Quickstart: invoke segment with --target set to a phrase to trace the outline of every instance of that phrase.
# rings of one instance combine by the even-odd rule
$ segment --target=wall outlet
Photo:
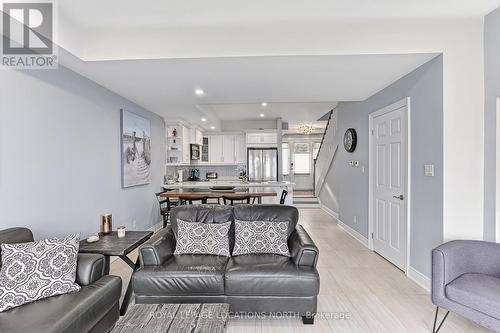
[[[358,216],[354,215],[353,220],[354,224],[357,224],[357,217]]]
[[[133,230],[137,230],[137,221],[135,220],[133,220],[132,224],[132,228]]]
[[[427,177],[434,177],[434,165],[432,164],[428,164],[430,165],[424,165],[424,176]]]

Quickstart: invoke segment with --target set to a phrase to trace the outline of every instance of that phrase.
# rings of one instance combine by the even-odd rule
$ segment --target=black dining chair
[[[208,197],[206,196],[194,196],[184,199],[189,205],[198,204],[207,204]]]
[[[241,196],[224,196],[222,197],[224,204],[225,205],[229,205],[233,206],[236,204],[250,204],[251,197],[248,195],[243,195]]]
[[[280,200],[280,204],[283,205],[285,204],[285,200],[288,194],[288,191],[287,190],[283,190],[281,196]]]
[[[164,229],[166,227],[168,223],[170,210],[174,207],[178,206],[181,203],[177,200],[171,200],[170,198],[166,197],[161,197],[161,194],[168,192],[173,190],[164,189],[163,191],[156,193],[156,196],[159,203],[160,211],[161,216],[162,214],[163,221],[163,225]]]

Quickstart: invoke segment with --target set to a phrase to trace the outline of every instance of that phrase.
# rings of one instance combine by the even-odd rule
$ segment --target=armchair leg
[[[302,320],[304,325],[313,325],[314,323],[314,315],[305,315],[307,316],[302,316]]]
[[[435,317],[433,327],[433,333],[438,333],[440,329],[444,323],[450,311],[447,311],[436,330],[437,319],[439,310],[439,307],[436,307]]]

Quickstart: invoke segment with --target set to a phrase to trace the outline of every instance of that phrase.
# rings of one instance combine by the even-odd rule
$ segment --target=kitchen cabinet
[[[264,132],[262,133],[248,133],[247,136],[247,145],[250,146],[260,146],[264,145],[269,146],[273,146],[273,147],[277,145],[277,133],[274,133]]]
[[[234,138],[234,147],[235,163],[245,163],[246,161],[246,153],[245,136],[243,135],[235,135]]]
[[[214,135],[209,137],[209,149],[210,163],[222,163],[224,162],[222,157],[223,155],[223,136],[221,135]]]
[[[210,150],[209,137],[202,137],[202,142],[201,161],[199,162],[204,163],[209,163],[210,161],[210,157],[209,152]]]
[[[203,138],[204,142],[204,146],[202,148],[202,163],[219,164],[244,164],[246,161],[246,153],[245,136],[242,134],[215,134]],[[207,162],[205,157],[203,159],[204,153],[208,158]]]
[[[234,139],[234,135],[222,135],[222,161],[220,162],[227,163],[234,163],[235,161],[235,150]]]

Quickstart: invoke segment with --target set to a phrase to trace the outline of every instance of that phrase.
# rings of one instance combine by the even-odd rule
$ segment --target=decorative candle
[[[101,222],[101,234],[104,235],[108,235],[111,233],[112,229],[112,214],[103,214],[100,216]]]
[[[119,226],[117,229],[118,238],[124,238],[126,233],[126,227],[124,226]]]

